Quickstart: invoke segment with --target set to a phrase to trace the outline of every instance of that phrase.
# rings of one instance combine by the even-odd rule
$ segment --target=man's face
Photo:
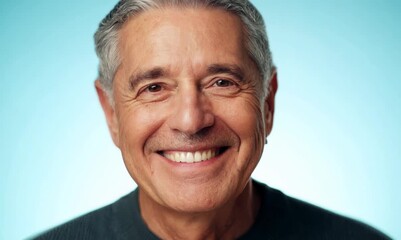
[[[246,52],[244,32],[239,18],[221,10],[168,8],[163,10],[151,10],[141,14],[128,21],[120,31],[119,48],[121,63],[114,80],[114,108],[104,106],[110,129],[115,143],[121,150],[125,164],[130,174],[139,186],[141,192],[157,203],[175,210],[190,212],[200,212],[214,209],[237,197],[244,189],[261,156],[266,135],[271,124],[271,111],[262,92],[262,86],[257,69]]]

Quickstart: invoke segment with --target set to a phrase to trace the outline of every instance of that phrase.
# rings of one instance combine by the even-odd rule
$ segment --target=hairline
[[[247,55],[256,69],[258,78],[257,81],[260,81],[263,87],[262,91],[262,95],[267,96],[268,94],[267,85],[274,70],[274,67],[271,60],[271,55],[267,42],[267,48],[268,52],[264,53],[270,56],[270,61],[258,63],[257,57],[252,56],[251,36],[246,21],[248,16],[244,17],[243,15],[235,13],[235,10],[231,10],[219,5],[214,5],[195,1],[191,2],[156,2],[152,1],[138,7],[140,9],[128,11],[125,15],[125,18],[110,27],[110,32],[114,32],[112,40],[108,44],[109,47],[115,47],[112,50],[103,52],[111,55],[114,51],[114,56],[115,64],[111,78],[112,79],[104,79],[99,68],[99,77],[102,88],[108,96],[110,102],[114,104],[113,92],[115,87],[113,87],[116,74],[121,65],[120,47],[121,41],[121,31],[128,22],[145,13],[154,10],[161,10],[171,8],[180,9],[201,9],[218,10],[226,12],[240,20],[242,32],[244,36],[244,42],[243,46]],[[104,57],[99,56],[100,59],[110,59],[110,57],[106,57],[104,53]],[[263,64],[271,63],[269,67],[264,68]],[[98,33],[101,27],[97,31]]]

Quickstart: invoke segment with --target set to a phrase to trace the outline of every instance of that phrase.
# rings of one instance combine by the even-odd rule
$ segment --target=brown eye
[[[215,82],[216,86],[221,87],[225,87],[232,86],[233,84],[232,82],[224,79],[220,79]]]
[[[147,91],[152,92],[158,92],[162,90],[162,89],[161,85],[157,84],[151,84],[153,85],[149,85],[147,88]]]

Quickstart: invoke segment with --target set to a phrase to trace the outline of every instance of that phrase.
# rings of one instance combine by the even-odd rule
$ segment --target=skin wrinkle
[[[169,69],[170,67],[165,68],[158,66],[151,69],[142,71],[136,70],[137,73],[130,76],[129,78],[130,90],[132,91],[136,90],[138,86],[143,85],[140,83],[146,82],[157,79],[162,78],[171,78],[171,74]],[[226,74],[236,78],[242,84],[245,80],[243,72],[240,67],[236,65],[224,64],[211,64],[208,68],[207,74],[203,74],[203,75],[197,78],[201,79],[207,77],[207,75]],[[251,81],[247,81],[248,83]]]
[[[183,145],[205,146],[231,146],[239,142],[238,138],[231,129],[226,126],[222,127],[207,128],[197,134],[190,135],[183,133],[177,133],[175,136],[175,141],[172,143],[168,137],[161,134],[155,134],[148,138],[146,144],[150,151],[158,151],[166,149],[179,149],[183,147]],[[214,138],[210,133],[211,131],[216,132],[222,133],[218,138]],[[163,149],[160,149],[160,146],[163,146]],[[166,145],[165,143],[169,143]]]
[[[264,25],[262,17],[256,13],[258,12],[248,12],[249,16],[245,17],[240,14],[243,22],[241,26],[248,55],[252,61],[261,73],[260,76],[265,85],[266,76],[272,75],[270,70],[272,64],[270,60],[263,57],[265,51],[268,51],[268,55],[270,58],[270,52],[268,48],[268,42],[264,43],[264,39],[260,39],[260,31],[264,32],[264,29],[255,28],[251,22],[256,21],[258,25]],[[152,4],[140,7],[145,12],[150,9],[168,10],[170,8],[175,8],[183,10],[214,9],[214,3],[209,4],[196,2],[196,1],[173,3],[167,1],[160,4]],[[112,30],[112,25],[116,20],[109,19],[109,21],[103,20],[101,25],[108,26],[108,28],[102,30],[105,32],[110,32],[118,38],[118,32],[124,24],[131,19],[143,13],[140,9],[138,13],[135,9],[132,16],[131,14],[126,15],[124,20],[118,20],[116,21],[123,22],[122,26],[118,24],[118,29]],[[116,69],[112,70],[114,76],[120,65],[118,47],[119,41],[116,41],[115,46],[117,46],[115,53],[115,60],[104,56],[100,59],[106,58],[110,61],[103,61],[107,63],[117,63]],[[105,54],[108,55],[112,53],[108,52],[105,52],[98,48],[98,44],[102,46],[101,41],[105,41],[99,29],[95,35],[95,39],[97,46],[97,53],[99,50],[101,55]],[[221,9],[227,8],[229,12],[242,12],[241,6],[228,4]],[[110,89],[106,82],[107,89],[105,89],[109,94],[109,98],[112,102],[113,88]],[[268,70],[260,64],[269,64]],[[264,50],[260,48],[266,43],[267,49]],[[256,11],[258,10],[250,8],[245,11]],[[101,69],[102,67],[104,72],[108,68],[101,65]],[[113,79],[108,79],[111,83],[113,86]],[[155,19],[160,19],[160,16],[154,16]],[[254,41],[260,42],[258,44]],[[259,44],[263,45],[259,46]]]
[[[257,211],[259,199],[252,190],[250,176],[259,161],[264,146],[265,128],[265,104],[256,66],[249,57],[243,44],[242,25],[237,17],[221,10],[184,9],[178,10],[173,8],[160,11],[152,10],[132,19],[125,24],[120,34],[122,63],[115,79],[115,107],[108,119],[110,129],[116,129],[113,139],[122,152],[124,162],[131,176],[137,183],[140,189],[139,202],[142,216],[151,231],[162,238],[201,239],[206,238],[231,239],[239,236],[251,226]],[[227,151],[214,162],[201,168],[194,168],[190,171],[172,165],[157,152],[192,147],[197,149],[227,146]],[[135,92],[130,89],[129,77],[144,69],[151,69],[157,65],[168,69],[168,79],[161,78],[156,80],[167,84],[167,88],[157,93],[144,92],[142,96],[136,97]],[[207,71],[209,65],[216,64],[236,64],[242,68],[244,81],[228,87],[220,87],[208,84],[214,79]],[[163,96],[167,97],[161,101],[152,101],[153,97]],[[221,22],[216,25],[209,24],[214,18]],[[153,16],[161,16],[154,22]],[[221,72],[215,76],[225,76]],[[159,21],[159,25],[153,24]]]

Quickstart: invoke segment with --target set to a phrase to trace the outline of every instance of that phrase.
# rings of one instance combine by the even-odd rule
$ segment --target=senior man
[[[112,204],[76,219],[52,230],[39,237],[43,239],[314,239],[388,239],[383,234],[363,224],[286,196],[279,191],[253,181],[250,177],[261,157],[266,140],[272,128],[277,79],[270,52],[262,17],[249,1],[240,0],[121,0],[101,23],[95,35],[96,50],[100,60],[99,77],[95,84],[113,141],[120,150],[129,173],[138,185],[136,190]]]

